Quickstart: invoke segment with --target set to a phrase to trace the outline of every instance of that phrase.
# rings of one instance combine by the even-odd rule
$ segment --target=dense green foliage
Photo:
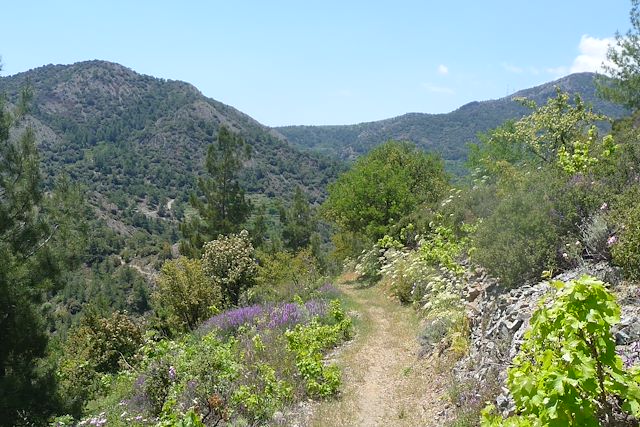
[[[436,157],[417,150],[413,144],[389,141],[358,160],[350,171],[340,176],[329,188],[329,195],[323,206],[325,216],[336,223],[342,231],[359,234],[371,242],[375,242],[386,234],[391,234],[391,227],[421,204],[436,202],[443,194],[446,184],[446,178],[441,160]]]
[[[94,313],[88,313],[77,326],[71,329],[68,340],[64,343],[62,356],[58,363],[57,379],[60,397],[66,410],[76,416],[81,416],[83,408],[87,401],[93,398],[104,389],[104,384],[100,381],[103,374],[113,374],[118,372],[121,363],[126,363],[135,353],[142,343],[142,326],[132,318],[123,313],[114,312],[108,317],[100,317]]]
[[[617,32],[615,46],[610,46],[606,56],[612,65],[604,65],[608,77],[600,79],[599,88],[604,98],[623,105],[633,111],[637,111],[640,107],[640,75],[637,70],[640,65],[640,2],[636,0],[631,0],[632,6],[630,13],[630,20],[632,28],[623,35]]]
[[[563,241],[572,242],[584,240],[580,232],[580,223],[595,212],[608,195],[602,173],[615,161],[616,146],[611,135],[598,139],[595,124],[604,118],[594,114],[577,98],[571,103],[567,94],[558,92],[557,97],[549,100],[547,105],[538,107],[529,115],[500,127],[482,138],[482,142],[474,147],[470,163],[483,178],[482,182],[475,183],[475,190],[486,191],[484,204],[469,207],[474,218],[481,220],[472,238],[474,248],[472,258],[510,286],[539,277],[543,271],[552,269],[566,261],[557,259]]]
[[[622,267],[627,277],[634,280],[640,280],[640,206],[637,201],[640,200],[640,188],[637,184],[630,188],[620,197],[612,214],[613,220],[619,225],[617,234],[611,238],[609,242],[613,262]]]
[[[477,231],[472,237],[475,250],[472,255],[473,260],[489,269],[492,274],[500,278],[503,283],[509,286],[516,286],[527,280],[539,278],[542,271],[552,269],[556,264],[556,248],[560,240],[558,225],[551,221],[554,204],[550,201],[551,191],[546,187],[550,182],[546,175],[539,180],[525,181],[495,201],[496,205],[491,214],[478,224]]]
[[[34,131],[22,121],[29,107],[30,93],[27,89],[14,111],[7,109],[4,98],[0,98],[0,259],[0,340],[2,344],[0,351],[0,420],[7,424],[22,422],[42,423],[42,418],[56,407],[57,401],[53,396],[55,383],[50,365],[44,361],[48,339],[44,314],[40,307],[47,293],[61,287],[61,276],[63,272],[76,266],[86,242],[84,238],[84,204],[79,190],[65,177],[60,177],[49,195],[44,194]],[[69,216],[70,211],[76,213],[75,220]]]
[[[515,400],[518,413],[514,419],[504,421],[485,413],[483,426],[505,425],[592,426],[614,425],[616,405],[636,417],[640,417],[640,371],[626,371],[622,365],[622,361],[615,351],[615,340],[609,329],[620,321],[620,310],[613,296],[606,289],[603,282],[585,276],[577,280],[565,283],[557,281],[552,282],[557,291],[553,296],[546,299],[532,317],[530,330],[526,333],[524,342],[509,371],[508,386]]]
[[[335,366],[325,366],[322,360],[322,351],[333,347],[341,340],[349,338],[351,323],[350,319],[346,317],[337,300],[331,303],[332,310],[331,315],[336,322],[334,325],[322,325],[315,323],[305,326],[299,325],[293,330],[285,333],[288,343],[288,348],[296,355],[296,365],[305,383],[307,393],[312,396],[328,397],[336,393],[340,384],[340,376],[339,369]]]
[[[211,316],[222,305],[222,293],[219,283],[204,274],[201,261],[197,259],[192,260],[185,257],[181,257],[175,260],[166,261],[162,267],[153,296],[153,304],[156,313],[162,320],[163,325],[171,331],[178,332],[184,332],[192,330],[203,321]]]

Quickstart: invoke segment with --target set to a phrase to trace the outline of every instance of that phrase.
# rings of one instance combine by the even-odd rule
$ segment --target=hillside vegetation
[[[456,426],[638,426],[640,419],[640,111],[637,65],[640,61],[640,0],[634,0],[631,14],[633,29],[609,51],[614,79],[598,79],[598,92],[632,110],[633,114],[613,119],[592,108],[582,97],[548,85],[534,90],[517,118],[495,124],[481,104],[470,104],[453,113],[460,125],[472,112],[489,128],[455,162],[467,157],[468,172],[453,184],[438,153],[425,153],[429,141],[366,140],[351,167],[292,147],[277,134],[234,109],[203,97],[190,85],[140,75],[117,64],[94,61],[67,66],[48,66],[0,81],[0,160],[0,425],[101,426],[252,426],[297,424],[301,419],[322,421],[326,411],[339,410],[332,421],[383,425],[428,423]],[[563,81],[585,88],[592,87],[592,75],[577,75]],[[351,279],[336,289],[330,281],[340,273]],[[486,104],[507,111],[511,101]],[[332,351],[352,339],[351,349]],[[407,340],[419,326],[418,342]]]
[[[452,112],[444,114],[434,114],[412,113],[380,121],[350,125],[332,126],[288,126],[275,128],[297,147],[334,155],[346,160],[353,160],[388,140],[410,141],[426,151],[439,154],[444,160],[449,170],[459,174],[464,174],[464,164],[468,151],[468,144],[477,142],[478,133],[485,132],[500,125],[508,120],[520,118],[527,113],[527,109],[513,99],[523,97],[542,104],[555,95],[555,86],[571,94],[579,94],[586,103],[594,105],[594,110],[612,118],[619,118],[625,113],[625,109],[613,103],[599,98],[596,93],[595,73],[577,73],[546,84],[517,92],[512,95],[496,100],[469,103]]]
[[[0,92],[6,93],[9,101],[16,101],[22,87],[29,83],[33,91],[32,125],[41,137],[39,143],[46,174],[50,176],[63,170],[106,196],[115,193],[125,197],[148,198],[156,202],[161,198],[175,198],[179,193],[183,194],[193,187],[193,175],[200,174],[207,145],[213,141],[220,125],[225,125],[246,139],[253,150],[253,161],[243,170],[243,182],[248,192],[270,196],[291,194],[298,184],[316,200],[320,200],[326,185],[339,169],[336,163],[323,157],[301,152],[290,146],[280,136],[234,108],[203,96],[195,87],[183,82],[165,80],[139,74],[118,64],[101,61],[90,61],[69,65],[50,65],[0,79]]]

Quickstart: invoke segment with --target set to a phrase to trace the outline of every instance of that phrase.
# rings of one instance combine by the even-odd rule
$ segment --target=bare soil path
[[[443,424],[442,415],[446,406],[446,376],[438,371],[432,358],[418,358],[419,345],[416,339],[420,329],[419,320],[413,309],[401,306],[395,301],[388,298],[382,290],[376,287],[364,287],[348,283],[339,285],[346,297],[349,308],[356,317],[356,337],[336,354],[335,361],[343,370],[343,391],[339,399],[323,402],[314,409],[310,425],[319,427],[348,426],[439,426]]]

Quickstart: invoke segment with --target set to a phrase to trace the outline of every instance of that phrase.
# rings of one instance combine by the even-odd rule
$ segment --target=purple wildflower
[[[214,316],[203,323],[199,330],[205,334],[213,329],[217,328],[224,332],[229,332],[237,329],[241,326],[254,324],[256,319],[264,313],[264,308],[259,305],[252,305],[254,306],[243,307],[230,310]]]
[[[626,349],[622,351],[620,355],[623,361],[624,367],[628,369],[640,363],[640,341],[637,341],[630,344]]]
[[[617,242],[617,236],[613,235],[614,236],[610,236],[607,241],[607,246],[609,246],[609,247],[613,245]]]
[[[315,317],[321,317],[326,315],[327,309],[327,305],[325,301],[314,300],[310,300],[305,303],[305,308],[310,318]]]
[[[215,316],[204,322],[200,329],[200,333],[205,334],[215,328],[219,329],[222,333],[232,333],[242,326],[273,329],[283,327],[288,327],[311,320],[311,318],[326,315],[327,304],[322,300],[311,300],[302,305],[291,303],[283,303],[271,306],[263,306],[257,305],[239,308],[230,310]]]
[[[271,308],[265,317],[265,323],[268,329],[274,329],[281,326],[287,326],[296,324],[301,322],[303,316],[297,304],[293,303],[286,303]]]

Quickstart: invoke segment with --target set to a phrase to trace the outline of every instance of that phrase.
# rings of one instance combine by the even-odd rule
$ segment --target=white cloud
[[[603,72],[602,65],[612,66],[612,64],[605,58],[610,45],[615,45],[615,38],[611,37],[605,38],[599,38],[590,36],[585,34],[581,38],[578,47],[579,54],[573,61],[572,66],[566,66],[548,67],[544,69],[539,69],[535,67],[521,67],[510,63],[504,62],[501,64],[504,70],[511,73],[520,74],[524,73],[533,75],[537,75],[544,72],[556,78],[579,72]]]
[[[454,90],[448,87],[434,85],[430,83],[422,83],[421,86],[426,90],[429,92],[441,94],[455,94]]]
[[[583,72],[595,72],[602,71],[602,64],[605,63],[609,64],[606,60],[606,54],[610,45],[615,44],[615,38],[606,38],[600,39],[586,35],[582,35],[578,48],[580,53],[574,60],[572,65],[569,69],[570,73]]]
[[[509,63],[504,62],[500,65],[507,71],[511,73],[514,73],[519,74],[523,72],[525,70],[522,68]]]
[[[437,69],[438,73],[441,75],[446,75],[450,72],[449,71],[448,67],[442,64],[440,64]]]

